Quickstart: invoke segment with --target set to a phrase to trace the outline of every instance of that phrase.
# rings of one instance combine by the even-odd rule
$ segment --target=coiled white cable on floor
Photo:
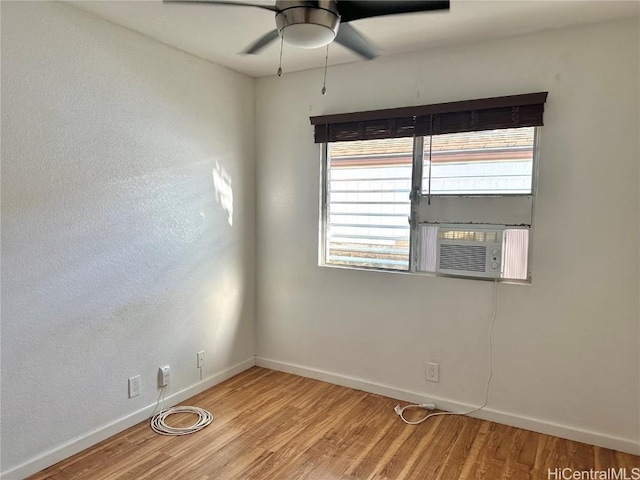
[[[185,435],[197,432],[212,423],[213,419],[213,415],[206,410],[198,407],[188,406],[178,406],[163,410],[162,406],[164,402],[164,393],[166,393],[166,387],[164,387],[162,395],[162,401],[160,411],[151,418],[151,428],[158,434],[175,436],[180,435]],[[174,427],[167,425],[165,421],[168,416],[177,413],[191,413],[199,416],[198,421],[193,425],[186,427]]]
[[[160,412],[153,417],[151,421],[151,428],[157,433],[164,435],[187,435],[199,431],[213,422],[213,415],[208,411],[198,407],[188,406],[178,406]],[[191,413],[199,416],[198,422],[188,427],[171,427],[165,423],[165,419],[170,415],[177,413]]]

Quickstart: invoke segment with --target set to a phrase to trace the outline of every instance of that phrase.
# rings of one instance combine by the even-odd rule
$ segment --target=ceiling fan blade
[[[405,13],[410,13],[439,10],[449,10],[450,6],[450,0],[371,0],[367,1],[361,0],[338,0],[338,9],[340,13],[342,23],[348,22],[359,19],[380,16]]]
[[[263,36],[242,52],[242,53],[247,54],[256,54],[274,40],[278,38],[278,30],[273,30]]]
[[[378,52],[376,47],[353,27],[349,24],[341,23],[335,41],[340,44],[369,60],[378,56]]]
[[[163,0],[163,3],[188,4],[202,4],[225,5],[235,6],[250,7],[254,7],[269,10],[277,13],[278,11],[276,7],[271,5],[258,4],[252,3],[243,3],[230,1],[218,0]]]

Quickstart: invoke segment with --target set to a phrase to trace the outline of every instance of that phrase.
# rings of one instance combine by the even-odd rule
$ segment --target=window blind
[[[417,106],[310,117],[310,121],[315,129],[315,143],[364,140],[418,136],[520,127],[543,126],[544,103],[549,92],[538,92],[526,94]]]

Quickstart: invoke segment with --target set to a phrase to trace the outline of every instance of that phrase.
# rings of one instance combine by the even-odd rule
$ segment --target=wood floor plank
[[[291,436],[285,442],[272,446],[273,449],[286,448],[288,452],[288,462],[281,462],[279,468],[272,470],[269,474],[269,478],[279,479],[284,478],[298,478],[304,475],[301,470],[306,469],[310,459],[315,457],[309,454],[309,450],[313,450],[318,443],[322,443],[324,436],[337,425],[347,422],[353,411],[360,403],[366,394],[358,391],[358,395],[341,396],[333,399],[330,407],[326,410],[319,410],[312,416],[311,421],[307,420],[299,424],[304,433],[300,436],[300,430],[293,431]],[[250,478],[260,479],[264,478],[264,472],[255,472]],[[326,414],[331,411],[331,415]]]
[[[460,480],[468,480],[478,478],[477,474],[478,470],[478,460],[480,457],[483,450],[492,425],[490,422],[481,422],[478,430],[470,448],[469,454],[465,459],[459,477]]]
[[[366,446],[366,442],[361,441],[363,436],[367,437],[371,436],[370,426],[363,422],[362,410],[370,407],[369,397],[363,394],[361,401],[352,405],[350,409],[340,412],[340,416],[332,425],[327,425],[322,436],[309,447],[295,462],[297,467],[285,469],[282,473],[288,478],[294,478],[301,480],[307,480],[315,478],[319,475],[326,478],[333,478],[341,476],[348,466],[349,460],[355,453],[353,443]]]
[[[30,477],[31,480],[147,480],[366,480],[500,480],[547,479],[549,470],[568,467],[574,470],[599,470],[640,468],[640,457],[468,417],[458,416],[437,416],[417,426],[404,425],[393,411],[396,400],[301,377],[255,367],[187,400],[183,404],[200,406],[214,413],[214,422],[202,431],[187,436],[171,437],[156,434],[145,421]],[[182,426],[194,417],[175,415],[168,423]],[[418,416],[425,413],[418,411],[410,414]]]
[[[359,463],[352,466],[348,472],[352,478],[372,479],[385,477],[379,472],[408,437],[414,432],[400,421],[388,422],[384,436],[379,437],[369,444],[367,453],[361,458]]]
[[[430,419],[425,424],[429,429],[423,435],[419,443],[408,451],[402,451],[402,454],[407,463],[400,471],[390,471],[386,474],[392,478],[421,479],[436,479],[450,450],[458,437],[461,428],[462,418],[453,417],[440,417],[438,422]],[[442,428],[444,423],[451,423],[447,428]]]
[[[459,434],[455,442],[447,455],[440,473],[436,476],[437,480],[457,479],[462,477],[465,464],[473,451],[473,446],[476,438],[479,434],[483,422],[479,420],[467,418],[463,424]]]

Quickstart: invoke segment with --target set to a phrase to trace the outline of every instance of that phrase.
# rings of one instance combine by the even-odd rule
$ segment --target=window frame
[[[527,258],[527,279],[498,278],[498,282],[520,284],[531,284],[534,222],[538,180],[541,127],[535,125],[532,158],[531,193],[487,194],[423,194],[422,186],[424,159],[424,135],[413,136],[411,188],[409,193],[410,207],[410,214],[408,218],[409,228],[409,261],[407,269],[394,269],[371,266],[358,266],[335,264],[327,261],[328,233],[328,208],[330,173],[329,141],[320,143],[320,168],[319,241],[318,264],[323,267],[416,275],[460,278],[477,280],[494,281],[494,279],[473,278],[432,272],[418,271],[419,259],[419,230],[421,224],[438,224],[439,222],[425,222],[419,220],[420,202],[436,197],[449,198],[500,198],[531,197],[531,215],[529,224],[514,224],[502,223],[505,227],[522,228],[527,228],[529,232]],[[465,222],[464,225],[473,225],[474,223]],[[449,224],[453,222],[440,222]]]

